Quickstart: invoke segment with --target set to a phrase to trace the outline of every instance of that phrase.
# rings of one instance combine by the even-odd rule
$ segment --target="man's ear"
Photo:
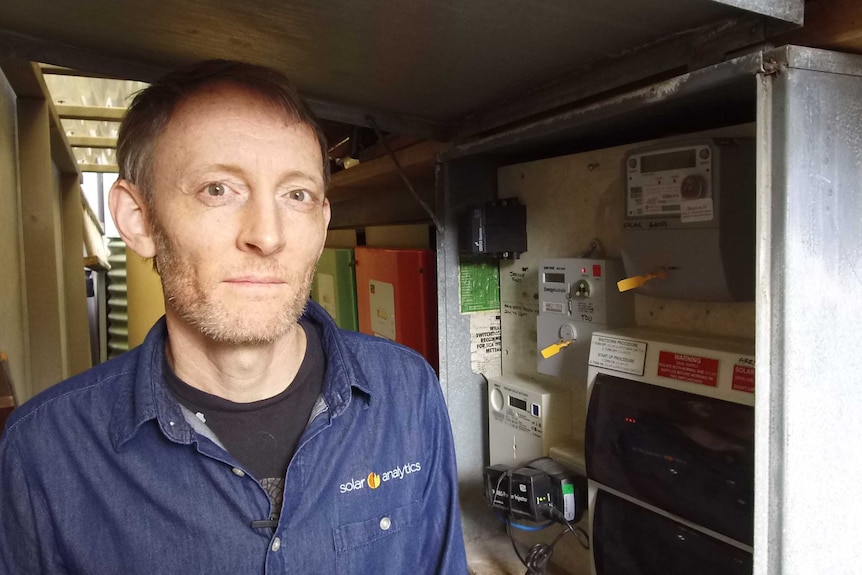
[[[328,230],[328,227],[331,220],[331,204],[329,198],[325,198],[323,204],[323,215],[325,222],[325,229]]]
[[[140,191],[137,187],[126,180],[118,179],[113,185],[109,193],[109,207],[115,224],[126,245],[142,258],[151,258],[155,256],[155,245],[150,215]]]
[[[323,204],[323,215],[324,221],[323,240],[320,247],[320,252],[318,255],[318,260],[323,252],[325,246],[328,229],[329,224],[331,220],[331,205],[329,199],[325,197]]]

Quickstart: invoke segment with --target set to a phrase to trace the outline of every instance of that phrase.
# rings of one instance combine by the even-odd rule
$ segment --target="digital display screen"
[[[565,273],[544,273],[544,283],[565,283]]]
[[[645,173],[695,167],[696,163],[696,151],[693,147],[692,149],[681,150],[659,154],[649,155],[645,155],[641,157],[641,173]]]
[[[510,396],[509,397],[509,405],[525,411],[527,410],[527,401]]]

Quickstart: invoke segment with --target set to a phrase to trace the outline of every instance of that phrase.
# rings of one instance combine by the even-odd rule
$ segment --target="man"
[[[166,312],[140,347],[52,388],[15,411],[0,442],[0,573],[171,574],[466,573],[466,564],[460,523],[453,446],[445,405],[434,373],[418,354],[386,340],[338,330],[322,308],[307,299],[313,271],[323,247],[330,215],[326,145],[318,128],[284,78],[265,68],[216,60],[168,76],[137,96],[124,120],[118,141],[119,178],[110,192],[111,213],[129,249],[153,261],[163,283]]]

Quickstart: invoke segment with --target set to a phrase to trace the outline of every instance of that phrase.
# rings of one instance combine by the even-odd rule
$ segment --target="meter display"
[[[685,208],[685,219],[692,219],[688,212],[694,206],[687,203],[696,200],[706,200],[699,203],[700,218],[713,213],[714,207],[711,200],[712,184],[712,161],[713,155],[709,144],[694,144],[681,147],[651,152],[634,153],[629,156],[626,162],[627,185],[626,204],[626,217],[654,217],[681,216]]]

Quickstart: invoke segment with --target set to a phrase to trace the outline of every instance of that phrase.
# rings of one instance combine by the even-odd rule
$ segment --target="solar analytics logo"
[[[342,494],[363,489],[367,487],[373,490],[377,489],[385,483],[394,480],[400,480],[411,474],[420,472],[422,470],[419,462],[405,464],[379,474],[373,471],[369,472],[365,477],[359,478],[353,478],[349,481],[340,485],[339,489]]]
[[[370,472],[367,477],[367,484],[369,488],[374,489],[380,486],[381,482],[381,477],[374,472]]]

